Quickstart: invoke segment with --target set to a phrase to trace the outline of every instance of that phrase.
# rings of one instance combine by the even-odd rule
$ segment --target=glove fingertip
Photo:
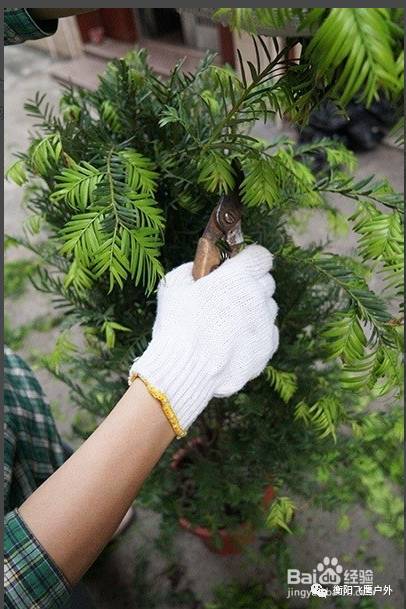
[[[258,279],[258,281],[262,288],[266,297],[270,299],[273,295],[275,291],[275,281],[271,274],[266,272],[263,276]]]
[[[175,285],[179,285],[183,283],[193,281],[192,272],[193,262],[187,262],[177,267],[168,273],[162,278],[160,282],[160,286],[165,287]]]
[[[272,323],[274,323],[277,316],[278,310],[278,306],[276,302],[273,298],[271,298],[269,304],[269,308],[270,314],[272,321]]]
[[[272,268],[273,262],[273,256],[271,252],[263,246],[256,244],[252,244],[247,247],[230,261],[232,263],[237,267],[245,269],[253,276],[258,278],[269,272]]]

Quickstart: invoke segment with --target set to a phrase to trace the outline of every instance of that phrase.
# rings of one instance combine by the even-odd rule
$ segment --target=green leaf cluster
[[[281,496],[276,498],[273,502],[267,516],[266,523],[270,529],[279,528],[286,530],[287,532],[291,533],[289,526],[288,526],[293,517],[295,507],[291,499],[288,497]]]
[[[295,374],[275,369],[272,365],[268,365],[265,371],[266,376],[270,383],[285,403],[288,403],[296,391],[297,389],[297,379]]]
[[[395,98],[401,99],[403,87],[402,16],[396,9],[384,8],[303,8],[297,9],[269,8],[226,8],[217,10],[214,16],[226,21],[237,30],[244,29],[254,34],[265,29],[269,33],[276,36],[288,26],[290,30],[296,30],[297,39],[304,44],[302,63],[311,65],[310,76],[315,87],[325,87],[329,95],[339,100],[342,105],[346,105],[351,99],[357,96],[368,105],[383,91]]]

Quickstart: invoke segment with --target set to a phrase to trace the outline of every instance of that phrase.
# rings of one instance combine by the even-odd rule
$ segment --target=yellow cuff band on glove
[[[169,422],[175,434],[178,439],[182,437],[186,436],[186,431],[182,428],[166,394],[160,391],[152,385],[151,385],[147,379],[141,376],[134,372],[129,378],[128,384],[130,385],[138,378],[142,381],[148,390],[151,396],[160,402],[162,410]]]

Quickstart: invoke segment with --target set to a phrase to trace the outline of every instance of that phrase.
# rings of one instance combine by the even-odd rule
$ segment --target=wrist
[[[138,377],[144,382],[149,391],[159,402],[177,437],[181,437],[185,435],[189,427],[206,406],[214,392],[210,379],[203,369],[201,356],[197,356],[198,350],[186,345],[181,342],[166,344],[153,340],[142,356],[135,361],[131,368],[129,382],[133,381]]]
[[[139,426],[141,420],[144,427],[148,423],[148,428],[161,435],[168,436],[173,439],[174,435],[174,431],[162,409],[160,401],[153,396],[146,385],[141,378],[137,378],[129,387],[125,395],[126,399],[120,402],[124,402],[123,407],[125,411],[120,413],[120,417],[125,421],[126,412],[128,416],[127,423],[128,428],[133,428],[135,431]]]

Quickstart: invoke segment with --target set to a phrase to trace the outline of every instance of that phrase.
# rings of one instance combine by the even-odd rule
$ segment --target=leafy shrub
[[[29,186],[30,229],[35,232],[43,222],[49,236],[39,245],[24,241],[41,263],[32,279],[37,288],[49,293],[65,316],[64,326],[82,325],[87,348],[75,348],[66,332],[45,364],[70,386],[74,404],[98,417],[104,417],[124,391],[130,361],[144,350],[150,336],[155,313],[154,288],[162,273],[194,257],[195,246],[219,194],[234,186],[233,159],[240,160],[245,176],[241,191],[246,210],[242,221],[247,242],[258,241],[274,252],[281,347],[264,374],[230,399],[212,402],[193,427],[189,436],[201,438],[175,473],[169,466],[172,455],[188,438],[169,449],[143,490],[141,500],[162,513],[169,531],[179,515],[215,531],[244,522],[289,528],[294,506],[289,496],[280,496],[266,515],[261,501],[266,485],[288,488],[329,508],[348,506],[360,497],[383,517],[382,533],[398,536],[398,508],[387,528],[385,507],[394,493],[388,486],[378,511],[376,482],[389,474],[399,479],[400,436],[397,432],[401,415],[396,405],[401,395],[401,319],[397,304],[401,294],[403,265],[401,198],[385,180],[353,178],[355,159],[342,145],[325,140],[300,147],[283,137],[267,143],[248,132],[257,120],[268,121],[279,112],[304,121],[309,110],[326,94],[345,94],[330,87],[334,74],[327,69],[325,88],[315,85],[318,70],[305,55],[299,65],[287,58],[290,46],[271,54],[261,37],[254,44],[266,53],[265,65],[241,62],[241,79],[227,67],[217,67],[208,55],[194,74],[184,74],[179,64],[165,82],[150,70],[144,50],[110,63],[96,91],[66,88],[60,98],[61,115],[56,115],[41,94],[25,106],[38,125],[29,147],[9,170],[9,179]],[[335,226],[350,223],[358,238],[357,252],[346,256],[328,253],[328,242],[301,247],[296,244],[293,229],[299,222],[303,226],[314,211],[323,213]],[[353,201],[353,214],[347,219],[328,199],[331,192]],[[328,164],[322,173],[312,172],[312,157],[322,150]],[[384,284],[384,297],[374,292],[369,283],[373,272],[378,272]],[[368,413],[371,398],[387,396],[388,400],[375,414]]]

